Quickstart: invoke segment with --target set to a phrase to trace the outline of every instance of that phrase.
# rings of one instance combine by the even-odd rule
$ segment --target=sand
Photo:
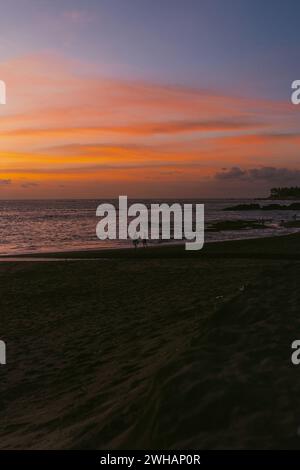
[[[291,364],[291,342],[300,337],[300,293],[298,288],[300,269],[300,236],[294,236],[273,239],[213,244],[192,257],[179,247],[92,253],[67,253],[68,257],[99,257],[98,260],[0,263],[0,338],[7,343],[7,366],[0,366],[0,449],[171,449],[300,448],[300,368]],[[53,254],[64,258],[67,254]]]

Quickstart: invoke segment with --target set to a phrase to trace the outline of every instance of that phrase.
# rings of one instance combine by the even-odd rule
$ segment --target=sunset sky
[[[300,107],[291,104],[291,82],[299,77],[300,32],[299,25],[300,3],[296,1],[258,0],[46,0],[2,0],[0,16],[0,79],[7,83],[7,104],[0,107],[0,198],[83,198],[116,197],[121,193],[133,197],[213,197],[266,196],[271,186],[300,184]]]

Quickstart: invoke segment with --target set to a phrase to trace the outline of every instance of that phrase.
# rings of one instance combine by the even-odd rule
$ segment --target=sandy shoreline
[[[186,251],[183,244],[173,244],[169,245],[165,244],[157,246],[149,246],[146,248],[139,248],[136,250],[132,248],[96,249],[79,250],[73,251],[71,250],[35,253],[29,253],[10,255],[0,255],[0,261],[8,258],[15,259],[24,259],[28,260],[38,258],[45,260],[52,258],[58,259],[79,259],[84,260],[102,258],[109,259],[113,258],[117,259],[122,258],[134,259],[161,258],[179,258],[183,257],[187,258],[202,257],[256,257],[265,258],[300,259],[300,233],[286,235],[267,237],[213,242],[205,244],[202,250],[196,251]]]
[[[181,247],[165,247],[105,253],[105,262],[93,263],[77,259],[76,263],[50,262],[20,262],[0,263],[0,336],[7,344],[8,358],[6,367],[0,367],[0,449],[105,449],[142,448],[146,449],[257,448],[299,448],[300,385],[299,372],[290,360],[292,341],[298,337],[300,328],[299,312],[300,238],[298,234],[270,239],[248,240],[212,244],[192,256]],[[69,257],[83,256],[76,252]]]

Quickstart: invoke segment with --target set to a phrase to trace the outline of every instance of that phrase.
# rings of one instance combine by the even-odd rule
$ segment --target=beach
[[[96,235],[96,226],[101,219],[95,215],[100,203],[118,204],[117,199],[93,200],[80,199],[72,200],[0,200],[0,255],[18,255],[26,253],[40,255],[53,252],[79,251],[83,252],[90,251],[132,248],[132,239],[110,239],[100,240]],[[250,211],[242,208],[250,206],[268,206],[270,202],[253,199],[197,199],[191,200],[181,199],[180,204],[183,210],[185,204],[205,204],[205,242],[219,242],[227,240],[281,236],[293,233],[299,232],[300,228],[293,218],[296,210],[262,210],[262,208]],[[161,201],[153,199],[138,199],[130,202],[145,204],[148,208]],[[151,247],[160,247],[160,240],[153,240],[148,241]],[[278,204],[285,207],[291,202],[279,199]],[[162,201],[171,204],[179,202],[175,199]],[[124,215],[125,211],[117,211],[118,215]],[[172,245],[174,240],[166,242]],[[237,211],[238,206],[243,209]],[[231,210],[231,206],[236,207]]]
[[[300,448],[300,370],[291,363],[291,343],[299,337],[300,320],[299,315],[300,234],[287,236],[206,244],[202,251],[190,253],[180,246],[98,251],[76,251],[43,255],[44,260],[0,262],[0,337],[7,343],[7,365],[0,367],[0,449],[273,449]]]

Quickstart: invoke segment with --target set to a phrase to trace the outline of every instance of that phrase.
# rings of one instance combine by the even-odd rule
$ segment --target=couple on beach
[[[137,233],[136,235],[132,240],[133,245],[135,249],[137,249],[140,242],[141,244],[142,242],[142,247],[145,248],[147,247],[147,239],[144,235],[141,237],[137,236]]]

